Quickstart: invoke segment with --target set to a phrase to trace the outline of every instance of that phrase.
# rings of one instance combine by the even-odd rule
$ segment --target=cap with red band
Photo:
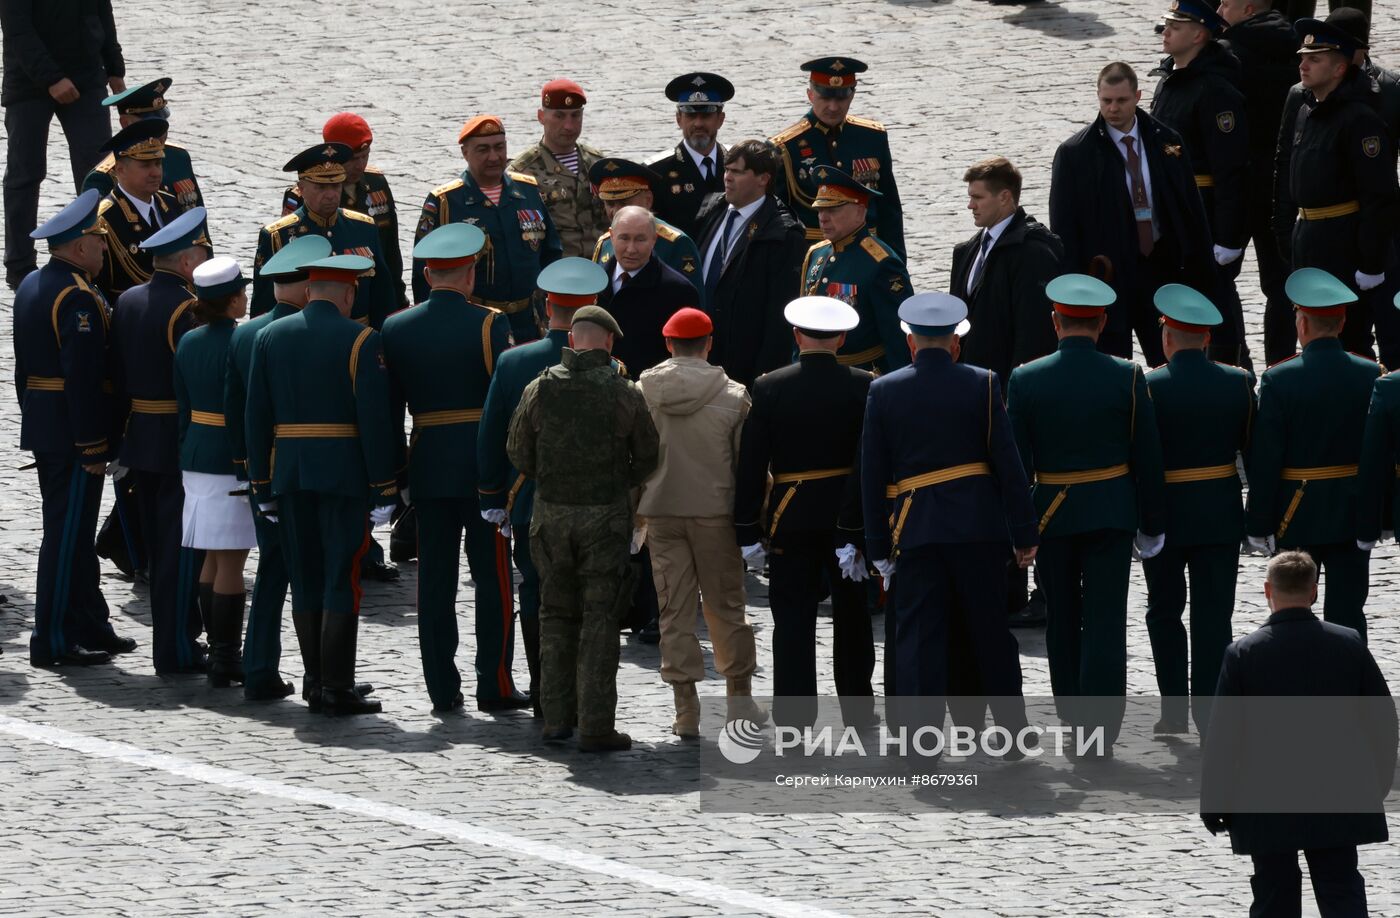
[[[548,303],[556,307],[572,309],[595,304],[599,293],[607,286],[609,279],[606,269],[588,259],[573,256],[555,260],[540,272],[536,282],[539,288],[546,293]]]
[[[1097,278],[1081,274],[1066,274],[1055,278],[1046,285],[1045,291],[1056,312],[1070,317],[1083,318],[1094,318],[1100,316],[1106,308],[1115,302],[1116,295],[1110,286]]]
[[[341,254],[322,259],[303,265],[311,282],[320,282],[329,281],[350,284],[354,284],[360,275],[372,269],[375,263],[370,259],[359,255]]]
[[[425,261],[429,268],[440,271],[447,270],[472,264],[486,243],[485,233],[479,226],[466,223],[452,223],[438,228],[429,233],[415,245],[412,253],[414,258]]]
[[[1289,299],[1295,306],[1311,316],[1326,317],[1345,316],[1348,304],[1358,302],[1358,295],[1344,283],[1328,272],[1317,268],[1302,268],[1293,272],[1286,280],[1285,291]]]
[[[810,83],[813,89],[823,96],[836,97],[845,97],[853,94],[857,81],[857,74],[864,72],[868,69],[866,64],[853,58],[845,57],[828,57],[807,61],[800,66],[802,70],[810,73]]]

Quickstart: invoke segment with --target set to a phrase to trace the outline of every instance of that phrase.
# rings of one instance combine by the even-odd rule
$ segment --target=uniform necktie
[[[731,207],[716,243],[709,262],[706,267],[704,279],[707,295],[712,297],[717,288],[726,258],[730,239],[740,214],[738,209]]]
[[[988,230],[983,230],[979,254],[968,279],[966,289],[969,294],[974,290],[980,281],[980,277],[984,270],[988,253],[992,243],[993,238]]]
[[[705,170],[704,179],[706,183],[710,183],[713,179],[713,160],[711,156],[705,156],[702,160],[702,164]]]
[[[1150,215],[1150,203],[1147,195],[1140,157],[1134,146],[1134,139],[1130,136],[1125,136],[1121,139],[1125,147],[1132,192],[1132,203],[1135,215],[1149,214],[1148,219],[1136,219],[1140,255],[1149,256],[1153,249],[1153,230]]]

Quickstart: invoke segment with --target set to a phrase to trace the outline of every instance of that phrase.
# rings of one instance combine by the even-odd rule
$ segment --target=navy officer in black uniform
[[[676,103],[676,121],[684,137],[672,153],[648,164],[664,181],[657,191],[655,214],[690,237],[695,239],[700,227],[697,217],[703,202],[708,196],[725,192],[723,179],[725,150],[716,137],[725,120],[724,104],[734,97],[734,88],[730,81],[714,73],[696,72],[681,75],[670,81],[665,88],[666,97]]]

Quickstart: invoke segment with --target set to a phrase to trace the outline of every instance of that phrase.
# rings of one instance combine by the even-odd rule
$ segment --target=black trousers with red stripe
[[[368,547],[369,535],[368,515],[370,507],[368,499],[306,491],[294,491],[277,496],[278,513],[282,527],[282,539],[290,580],[293,611],[297,613],[314,613],[320,611],[333,615],[358,615],[360,599],[360,562]]]
[[[475,494],[468,498],[416,498],[419,562],[417,605],[421,656],[429,695],[435,705],[451,704],[462,685],[455,659],[458,642],[456,611],[461,543],[465,545],[469,569],[474,584],[476,697],[479,702],[497,700],[516,691],[512,676],[514,640],[514,616],[509,544],[496,527],[481,519]]]

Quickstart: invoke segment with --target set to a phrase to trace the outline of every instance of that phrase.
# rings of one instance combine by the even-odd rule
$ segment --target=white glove
[[[1268,556],[1272,556],[1275,552],[1275,540],[1273,535],[1268,535],[1264,537],[1246,536],[1246,542],[1252,553]]]
[[[854,582],[859,582],[868,579],[869,575],[861,554],[853,544],[849,543],[834,551],[843,577]]]
[[[754,571],[762,571],[766,557],[766,552],[761,543],[755,543],[741,548],[741,553],[747,568]]]
[[[645,543],[647,528],[645,524],[640,527],[634,528],[629,548],[629,554],[634,555],[639,553]]]
[[[499,526],[506,524],[508,519],[505,509],[488,509],[479,511],[482,519],[494,525]]]
[[[1213,246],[1214,257],[1217,264],[1223,266],[1231,263],[1242,257],[1244,249],[1230,249],[1218,245]]]
[[[400,490],[400,497],[403,504],[406,508],[411,505],[410,488],[405,487]]]
[[[371,509],[369,516],[372,528],[378,527],[388,523],[391,518],[393,510],[393,506],[377,506]]]
[[[271,502],[258,504],[258,508],[266,520],[271,523],[278,523],[278,504],[275,500]]]
[[[1149,536],[1138,530],[1133,541],[1133,554],[1140,559],[1149,559],[1161,552],[1165,542],[1165,533],[1154,536]]]
[[[895,570],[895,561],[887,559],[882,559],[873,561],[875,567],[882,578],[884,589],[888,591],[890,587]]]
[[[1377,543],[1376,541],[1365,541],[1357,539],[1356,541],[1357,549],[1368,552],[1374,549]]]
[[[118,481],[124,477],[129,473],[129,469],[118,462],[112,462],[107,466],[106,475],[112,478],[113,482]]]
[[[1368,291],[1382,284],[1385,280],[1385,273],[1373,274],[1366,274],[1358,270],[1355,274],[1355,281],[1358,288],[1362,291]]]

